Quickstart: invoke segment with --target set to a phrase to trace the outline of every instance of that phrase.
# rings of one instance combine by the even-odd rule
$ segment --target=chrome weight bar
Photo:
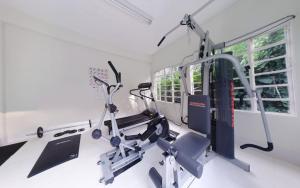
[[[92,128],[92,121],[90,120],[88,120],[88,124],[87,123],[83,123],[76,125],[66,126],[52,129],[44,130],[45,129],[41,126],[38,127],[36,131],[37,132],[30,133],[25,135],[28,136],[35,136],[35,134],[38,138],[42,138],[45,133],[51,132],[59,130],[72,128],[81,126],[86,125],[89,125],[90,128]]]

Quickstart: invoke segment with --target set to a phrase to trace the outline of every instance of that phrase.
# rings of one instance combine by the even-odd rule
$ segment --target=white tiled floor
[[[93,140],[90,136],[90,132],[86,132],[82,136],[81,140],[79,158],[68,162],[48,170],[29,179],[26,178],[31,169],[49,140],[54,139],[50,135],[40,139],[35,139],[28,142],[14,155],[4,164],[0,168],[0,188],[23,188],[27,187],[60,188],[81,188],[85,187],[90,188],[94,188],[105,187],[103,184],[99,184],[98,181],[101,176],[101,170],[96,164],[100,154],[110,149],[109,144],[101,140]],[[220,157],[216,157],[206,164],[202,178],[194,180],[190,187],[193,188],[199,187],[212,188],[218,188],[222,187],[231,188],[289,188],[300,188],[300,168],[291,164],[270,157],[257,151],[249,150],[244,151],[236,150],[237,157],[242,160],[251,164],[251,173],[245,172]],[[157,162],[162,159],[161,152],[156,146],[147,151],[142,161],[116,178],[113,184],[106,187],[111,188],[123,188],[144,187],[149,188],[153,186],[148,176],[148,171],[153,165],[157,166]],[[172,129],[178,132],[185,132],[188,130],[172,125]]]

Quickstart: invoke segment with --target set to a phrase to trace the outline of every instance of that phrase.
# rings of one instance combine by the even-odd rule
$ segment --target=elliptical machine
[[[113,104],[113,95],[122,87],[121,80],[121,73],[117,71],[112,63],[109,60],[108,63],[115,75],[117,84],[115,85],[110,85],[106,82],[94,76],[94,79],[97,84],[102,87],[104,95],[105,101],[105,107],[97,128],[92,132],[92,136],[95,140],[101,138],[109,142],[115,149],[105,153],[101,154],[100,160],[97,165],[101,165],[103,174],[103,178],[100,179],[100,183],[104,182],[106,184],[112,183],[114,180],[114,178],[142,160],[143,155],[147,149],[154,145],[158,138],[163,139],[169,137],[169,125],[167,119],[163,115],[159,115],[147,124],[147,129],[142,134],[130,135],[125,135],[121,133],[118,127],[115,115],[117,111],[117,106]],[[109,111],[109,114],[112,125],[112,137],[108,138],[103,135],[101,129],[107,111]]]

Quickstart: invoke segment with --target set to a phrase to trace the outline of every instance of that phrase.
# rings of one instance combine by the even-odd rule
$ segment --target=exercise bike
[[[115,75],[116,79],[116,85],[110,85],[106,82],[94,76],[94,79],[97,85],[101,86],[103,91],[105,100],[105,107],[103,113],[99,122],[98,128],[92,132],[92,137],[95,139],[99,139],[101,138],[109,142],[115,149],[105,153],[101,154],[100,159],[98,163],[102,168],[103,176],[100,180],[100,183],[105,183],[106,185],[113,182],[115,177],[122,173],[137,163],[141,161],[146,150],[153,146],[159,138],[163,139],[169,137],[169,125],[167,120],[164,116],[160,114],[155,118],[148,123],[147,124],[147,129],[142,133],[134,135],[126,135],[120,132],[115,116],[117,111],[117,106],[113,104],[113,95],[122,87],[121,78],[121,73],[117,71],[113,64],[109,60],[108,63]],[[109,139],[103,135],[101,129],[107,111],[109,111],[109,116],[111,121],[112,129],[112,135]]]

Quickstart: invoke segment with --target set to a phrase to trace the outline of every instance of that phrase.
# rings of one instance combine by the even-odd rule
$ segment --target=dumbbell
[[[45,133],[52,132],[58,130],[66,129],[82,126],[87,124],[85,123],[83,124],[75,125],[71,126],[67,126],[53,129],[45,130],[44,129],[42,126],[38,127],[36,131],[37,132],[26,134],[26,136],[32,136],[36,135],[38,138],[42,138]],[[90,119],[89,122],[89,127],[92,128],[92,123]]]

